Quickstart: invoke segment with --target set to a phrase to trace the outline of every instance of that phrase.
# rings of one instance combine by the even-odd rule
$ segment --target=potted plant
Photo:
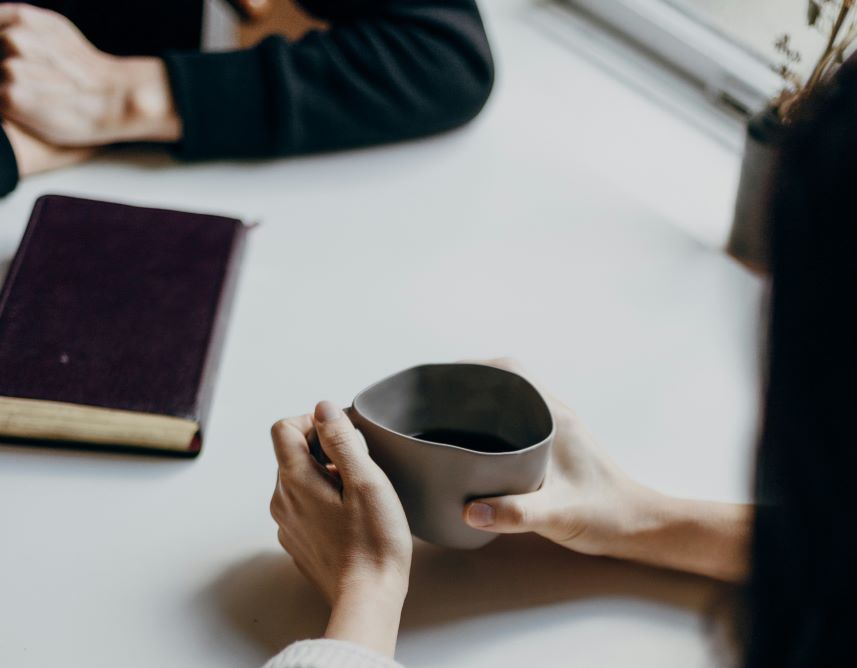
[[[756,272],[767,272],[769,255],[768,205],[773,185],[774,169],[784,130],[800,111],[802,105],[820,85],[829,80],[848,55],[857,38],[857,0],[808,0],[807,24],[825,35],[825,48],[809,74],[803,77],[796,71],[802,55],[793,47],[789,34],[780,36],[774,44],[784,61],[776,68],[784,83],[783,91],[763,111],[752,117],[748,125],[745,148],[732,228],[726,250],[734,257]]]

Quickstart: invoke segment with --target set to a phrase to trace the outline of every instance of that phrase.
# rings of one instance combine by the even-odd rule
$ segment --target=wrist
[[[613,526],[601,542],[602,546],[596,553],[600,556],[626,560],[644,560],[644,553],[657,544],[657,540],[652,538],[660,533],[669,522],[667,510],[671,504],[669,498],[658,492],[630,480],[626,480],[615,506],[622,511],[614,517]]]
[[[406,597],[408,589],[408,569],[403,570],[394,566],[382,567],[362,570],[345,575],[339,588],[334,594],[332,607],[347,603],[351,604],[357,601],[368,601],[375,605],[382,605],[390,608],[401,607]]]
[[[749,540],[752,527],[752,506],[685,499],[669,496],[640,486],[634,493],[634,510],[622,534],[608,556],[694,573],[725,581],[740,581],[745,577],[749,560]]]
[[[365,574],[352,578],[348,584],[342,586],[332,602],[330,619],[325,634],[326,638],[342,640],[362,645],[380,653],[392,657],[394,653],[402,609],[407,592],[407,580],[394,570]]]
[[[635,485],[629,495],[630,500],[628,516],[617,541],[609,556],[616,558],[644,560],[650,551],[659,545],[658,537],[676,522],[676,500],[650,488]]]
[[[114,70],[116,74],[119,108],[118,117],[112,141],[136,141],[177,142],[181,137],[181,121],[176,109],[165,64],[159,57],[126,57],[114,59]]]

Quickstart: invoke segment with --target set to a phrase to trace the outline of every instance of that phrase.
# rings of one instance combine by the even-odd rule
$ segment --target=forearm
[[[610,556],[697,574],[729,582],[741,582],[746,576],[749,565],[749,550],[753,519],[753,506],[674,498],[649,490],[641,490],[634,516],[626,534],[618,541]]]
[[[402,607],[406,593],[397,583],[378,581],[352,588],[342,594],[333,604],[330,618],[324,638],[346,641],[366,647],[388,657],[394,657]]]
[[[493,64],[478,10],[473,0],[368,0],[350,3],[318,0],[310,8],[331,21],[329,31],[312,31],[295,43],[273,35],[251,49],[225,53],[168,53],[165,57],[178,110],[184,124],[178,155],[190,159],[289,156],[352,148],[423,136],[457,127],[474,117],[485,103],[493,83]]]

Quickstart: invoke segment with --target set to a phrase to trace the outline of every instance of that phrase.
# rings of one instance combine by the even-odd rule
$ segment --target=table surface
[[[36,196],[56,192],[232,214],[263,223],[252,235],[217,388],[205,451],[194,462],[6,446],[0,449],[0,665],[19,668],[59,665],[99,667],[256,666],[292,639],[316,635],[323,627],[326,609],[279,548],[267,508],[276,472],[267,429],[279,417],[305,412],[321,397],[346,402],[369,382],[415,363],[511,355],[575,408],[621,465],[640,480],[672,493],[739,501],[748,498],[757,392],[756,328],[763,286],[718,250],[728,224],[739,155],[650,97],[610,74],[582,52],[586,30],[573,48],[549,34],[544,7],[524,0],[490,0],[484,11],[497,51],[499,79],[486,113],[465,130],[415,143],[336,155],[261,163],[181,165],[158,153],[114,152],[80,168],[30,179],[0,205],[0,263],[11,259]],[[723,592],[707,580],[612,561],[579,557],[526,536],[500,539],[482,551],[461,553],[418,544],[397,658],[411,666],[616,666],[714,666],[718,658],[706,630],[712,605]]]

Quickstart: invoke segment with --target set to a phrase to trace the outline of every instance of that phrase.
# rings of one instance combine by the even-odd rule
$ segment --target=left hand
[[[180,138],[181,130],[164,64],[160,58],[119,58],[97,50],[69,20],[56,12],[16,3],[1,3],[0,8],[0,45],[2,52],[0,91],[0,115],[17,123],[34,136],[57,146],[95,146],[124,141],[175,141]]]
[[[633,560],[660,567],[671,568],[731,582],[741,582],[746,576],[749,564],[749,547],[754,512],[750,506],[671,497],[635,482],[618,467],[585,428],[573,411],[549,395],[545,395],[556,424],[556,432],[545,480],[540,490],[531,493],[472,500],[464,508],[464,520],[474,528],[497,533],[534,532],[566,548],[581,553]],[[508,360],[494,360],[488,364],[525,375],[518,365]]]
[[[472,500],[464,508],[464,519],[472,527],[496,533],[513,533],[534,532],[570,550],[591,555],[625,556],[616,553],[636,528],[647,524],[646,509],[655,493],[634,481],[616,465],[571,409],[547,393],[543,393],[555,422],[556,430],[544,483],[539,490],[526,494]],[[514,360],[500,359],[484,363],[527,377],[526,373]]]
[[[19,175],[21,178],[42,172],[69,166],[86,160],[96,153],[96,149],[85,147],[58,147],[35,137],[17,125],[9,121],[3,121],[2,127],[8,138],[16,160]]]
[[[359,643],[389,655],[393,653],[402,605],[407,591],[413,543],[403,508],[389,480],[371,458],[362,439],[342,410],[328,402],[320,402],[314,414],[280,421],[273,426],[272,434],[279,467],[277,486],[271,502],[271,512],[279,527],[278,539],[301,571],[331,603],[332,613],[326,636]],[[307,440],[315,428],[320,444],[331,463],[326,469],[311,456]]]

